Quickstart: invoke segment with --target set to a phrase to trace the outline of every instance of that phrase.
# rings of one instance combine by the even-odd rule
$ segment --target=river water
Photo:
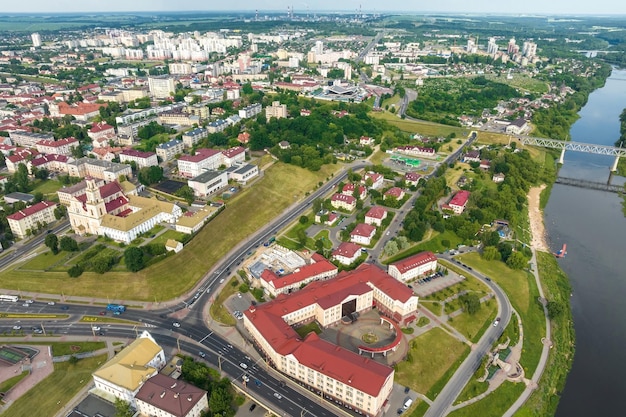
[[[626,254],[623,249],[626,236],[626,220],[621,210],[621,198],[616,194],[555,184],[545,211],[545,219],[549,243],[553,250],[559,249],[563,243],[567,244],[567,256],[558,262],[568,275],[573,289],[571,300],[576,337],[576,351],[573,364],[556,415],[557,417],[596,416],[626,416],[623,397],[626,393],[626,303],[623,298],[626,294]],[[586,105],[579,113],[581,117],[572,127],[570,133],[573,141],[611,145],[619,138],[619,115],[626,106],[626,70],[614,70],[604,87],[592,93]],[[606,181],[614,158],[598,155],[568,152],[565,157],[565,163],[560,172],[561,176],[601,181]],[[624,183],[624,178],[613,178],[613,183]]]

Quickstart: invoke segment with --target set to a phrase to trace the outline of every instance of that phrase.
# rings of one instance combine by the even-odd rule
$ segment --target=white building
[[[141,168],[153,166],[157,166],[158,164],[157,154],[152,152],[145,152],[132,149],[126,149],[119,153],[120,162],[124,163],[134,161],[137,167],[137,168]]]
[[[44,225],[44,226],[55,221],[54,211],[57,206],[56,203],[49,201],[43,201],[20,210],[13,214],[7,216],[8,223],[11,229],[12,234],[17,238],[22,239],[29,236],[29,231],[32,233],[36,232],[39,224]]]
[[[223,163],[223,156],[221,152],[216,150],[205,148],[196,149],[196,155],[185,155],[180,157],[177,162],[178,165],[179,175],[189,178],[193,178],[196,177],[207,170],[217,170]]]
[[[203,139],[208,137],[208,133],[207,129],[201,128],[196,128],[186,132],[182,136],[182,141],[185,147],[190,148],[199,143]]]
[[[400,281],[405,282],[420,276],[431,273],[436,271],[437,267],[437,258],[432,252],[426,251],[427,252],[422,252],[407,258],[389,265],[388,270],[388,274]]]
[[[167,142],[159,144],[156,148],[156,155],[163,161],[167,161],[175,158],[175,155],[182,154],[184,150],[184,146],[183,141],[177,139],[173,139]]]
[[[274,101],[271,106],[265,108],[266,119],[268,123],[272,117],[279,119],[287,117],[287,110],[286,105],[282,104],[278,101]]]
[[[148,77],[148,84],[150,93],[154,98],[159,99],[163,99],[171,96],[171,94],[175,92],[175,85],[174,78],[166,76],[159,77]]]
[[[142,335],[92,374],[95,386],[93,393],[111,402],[116,399],[120,399],[130,403],[132,407],[137,408],[135,396],[146,381],[150,378],[155,376],[166,363],[163,349],[159,346],[148,332],[144,331]]]
[[[224,171],[216,171],[208,170],[189,180],[188,181],[188,186],[194,190],[194,195],[198,197],[206,197],[214,193],[228,185],[228,174]]]
[[[259,170],[257,165],[249,164],[243,164],[241,165],[234,165],[228,168],[226,171],[228,175],[228,179],[236,181],[240,183],[245,184],[251,179],[257,177],[259,174]]]
[[[32,41],[33,45],[34,48],[38,48],[42,46],[42,44],[41,37],[39,33],[32,33],[31,36]]]

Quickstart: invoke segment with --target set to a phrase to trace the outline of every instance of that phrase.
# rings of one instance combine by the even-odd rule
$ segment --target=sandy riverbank
[[[528,194],[530,230],[532,234],[531,245],[535,250],[550,252],[546,239],[546,235],[545,226],[543,220],[543,213],[540,207],[540,194],[546,187],[545,183],[540,186],[531,188]]]

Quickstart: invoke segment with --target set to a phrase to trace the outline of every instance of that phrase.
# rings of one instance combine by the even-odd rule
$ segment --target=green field
[[[491,324],[496,317],[497,311],[497,302],[493,299],[481,303],[481,307],[473,316],[466,312],[454,317],[452,322],[448,323],[449,325],[453,327],[473,342],[478,342],[478,341],[484,332]]]
[[[178,241],[182,241],[185,236],[186,236],[184,233],[178,232],[174,230],[167,230],[167,231],[158,236],[151,241],[151,243],[157,244],[161,244],[165,245],[168,239],[172,239]]]
[[[66,272],[48,272],[44,274],[12,269],[5,270],[0,275],[0,286],[4,288],[28,291],[41,291],[44,287],[46,292],[69,295],[84,296],[92,296],[96,294],[113,299],[130,299],[150,301],[160,301],[172,299],[188,290],[220,259],[238,243],[264,226],[295,201],[302,199],[306,192],[312,191],[320,181],[324,181],[337,169],[336,165],[324,166],[319,172],[313,172],[291,165],[276,163],[269,168],[262,179],[253,187],[242,192],[239,198],[228,204],[226,209],[202,229],[183,251],[137,273],[118,271],[109,272],[103,275],[87,271],[77,279],[69,278]]]
[[[440,234],[431,230],[428,231],[432,234],[426,236],[423,241],[408,249],[382,261],[383,264],[389,264],[405,258],[423,251],[431,251],[435,253],[442,252],[455,247],[463,241],[454,233],[447,230]],[[450,247],[446,247],[441,242],[445,240],[450,241]]]
[[[419,336],[411,341],[410,359],[398,364],[395,376],[395,381],[403,386],[407,386],[416,391],[425,394],[442,378],[451,367],[457,367],[463,359],[467,350],[467,346],[438,328],[434,328]]]
[[[464,138],[469,135],[469,131],[470,130],[458,127],[445,125],[424,121],[417,121],[402,119],[395,115],[387,112],[374,112],[370,113],[371,117],[385,120],[392,125],[397,127],[403,131],[413,133],[419,133],[425,136],[434,137],[446,137],[452,133],[456,134],[457,138]]]
[[[53,417],[82,389],[88,386],[92,380],[91,373],[107,360],[107,354],[94,357],[82,359],[73,365],[67,362],[54,363],[54,372],[18,399],[7,409],[3,412],[2,417],[23,417],[32,416]]]
[[[56,192],[62,188],[62,184],[58,181],[54,180],[45,180],[38,182],[32,192],[41,192],[45,196],[49,196],[56,197]]]
[[[516,384],[511,382],[505,381],[500,387],[483,400],[472,404],[450,413],[448,416],[453,417],[501,417],[504,413],[517,399],[525,389],[525,385],[521,383]]]
[[[231,296],[238,292],[237,278],[233,278],[225,284],[222,290],[217,297],[211,304],[210,309],[210,314],[213,319],[218,322],[228,326],[236,326],[236,320],[224,305],[224,302]]]
[[[92,352],[97,350],[104,349],[106,346],[105,342],[33,342],[29,341],[27,345],[42,345],[51,346],[53,356],[63,356],[78,353]]]

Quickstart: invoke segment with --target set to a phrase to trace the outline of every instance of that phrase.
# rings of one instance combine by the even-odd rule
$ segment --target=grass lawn
[[[521,383],[516,384],[511,382],[506,381],[497,389],[487,397],[481,401],[479,401],[448,414],[449,417],[473,417],[477,416],[486,417],[501,417],[507,409],[512,405],[525,389],[525,385]]]
[[[82,353],[94,351],[105,348],[106,346],[105,342],[38,342],[28,341],[27,345],[44,345],[52,347],[52,352],[53,356],[62,356],[69,355],[77,353]]]
[[[304,339],[310,332],[314,332],[319,335],[322,331],[317,323],[317,322],[314,321],[297,328],[295,330],[298,334],[302,338]]]
[[[378,150],[373,153],[369,159],[370,162],[374,165],[380,165],[389,155],[384,152]]]
[[[389,264],[400,260],[423,251],[431,251],[435,253],[442,252],[455,247],[463,241],[451,231],[447,230],[440,234],[431,230],[431,235],[428,231],[423,241],[410,248],[391,257],[386,259],[381,263],[385,264]],[[443,245],[442,241],[446,240],[450,243],[449,247]]]
[[[402,119],[395,115],[387,112],[372,112],[368,114],[374,118],[383,119],[402,130],[408,132],[415,133],[419,133],[425,136],[438,137],[442,136],[445,137],[452,133],[456,134],[457,138],[466,138],[469,134],[469,130],[458,127],[445,125],[429,122],[419,122],[410,120]]]
[[[276,163],[266,171],[264,177],[251,188],[241,192],[239,198],[228,204],[226,209],[204,227],[192,241],[179,253],[136,273],[125,271],[112,271],[103,275],[92,272],[85,272],[78,279],[69,278],[66,272],[48,272],[44,274],[8,269],[0,273],[0,287],[28,291],[41,291],[44,287],[46,292],[80,296],[90,296],[96,294],[113,299],[128,300],[162,301],[171,299],[191,289],[206,272],[238,243],[265,225],[294,202],[305,197],[305,193],[313,190],[319,181],[323,181],[339,168],[335,165],[327,165],[317,172],[313,172],[291,165]]]
[[[410,358],[413,360],[407,360],[398,364],[395,375],[395,381],[403,386],[407,386],[420,393],[427,393],[447,372],[452,367],[457,368],[467,351],[468,347],[452,337],[439,328],[435,328],[411,340]]]
[[[445,173],[446,183],[450,188],[454,190],[458,190],[460,188],[456,185],[461,176],[465,175],[468,176],[468,175],[473,176],[473,172],[467,173],[472,169],[467,163],[455,163],[455,167],[451,169],[447,169]]]
[[[218,322],[230,326],[236,326],[236,320],[224,305],[224,303],[227,299],[238,291],[238,282],[237,278],[232,278],[224,287],[217,297],[212,303],[210,307],[210,313],[212,318]]]
[[[184,233],[178,232],[174,230],[169,230],[153,239],[151,243],[156,243],[165,244],[168,239],[172,239],[177,241],[181,241],[185,235]]]
[[[56,415],[80,390],[90,384],[92,379],[91,373],[107,360],[107,354],[94,357],[83,359],[72,365],[67,362],[54,363],[54,372],[18,399],[7,409],[2,413],[3,417],[17,417],[32,416],[51,417]]]
[[[313,239],[316,241],[320,239],[322,239],[324,244],[324,248],[327,249],[331,249],[332,247],[332,241],[331,241],[329,236],[330,234],[329,230],[325,229],[319,232],[319,233],[315,235]]]
[[[453,318],[453,319],[449,324],[460,332],[473,342],[477,342],[485,331],[491,324],[496,317],[497,311],[497,303],[493,298],[485,302],[481,303],[481,307],[473,316],[466,312],[465,312]]]
[[[523,348],[520,362],[527,375],[532,375],[538,363],[542,348],[541,337],[545,336],[545,321],[542,308],[537,299],[539,294],[532,274],[524,271],[510,269],[501,261],[485,261],[476,253],[469,253],[459,256],[463,262],[486,275],[501,286],[506,293],[512,305],[520,315],[524,330]]]
[[[79,322],[90,323],[113,323],[122,324],[135,325],[139,323],[131,320],[120,319],[112,317],[104,316],[91,316],[87,315],[80,318]]]
[[[32,192],[40,192],[45,195],[52,194],[55,196],[57,191],[62,188],[62,184],[56,180],[40,180],[36,185]]]
[[[515,88],[531,92],[538,93],[544,93],[548,92],[549,85],[546,81],[538,80],[534,78],[521,74],[511,74],[513,79],[509,79],[506,77],[498,76],[494,74],[488,74],[484,76],[489,80],[509,85]]]
[[[19,266],[19,270],[28,270],[45,271],[54,267],[55,265],[64,263],[77,253],[66,252],[62,251],[54,255],[51,251],[47,251],[32,258],[25,263]]]
[[[0,383],[0,392],[6,392],[8,391],[16,385],[24,378],[29,375],[29,371],[24,371],[20,374],[12,377]]]

